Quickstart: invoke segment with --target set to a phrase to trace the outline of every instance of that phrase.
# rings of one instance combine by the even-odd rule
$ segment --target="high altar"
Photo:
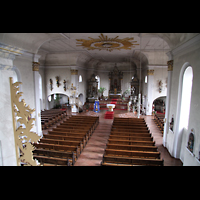
[[[108,76],[109,76],[110,83],[109,98],[120,98],[122,94],[121,85],[121,81],[123,78],[123,72],[119,71],[115,63],[115,66],[113,70],[114,71],[110,71]]]

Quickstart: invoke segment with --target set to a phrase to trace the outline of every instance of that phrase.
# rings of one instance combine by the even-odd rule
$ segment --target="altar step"
[[[123,106],[117,107],[117,106],[113,109],[116,110],[127,110],[127,106]],[[100,110],[108,110],[108,108],[106,107],[101,107],[101,104],[100,106]],[[93,108],[89,108],[89,110],[95,110]]]

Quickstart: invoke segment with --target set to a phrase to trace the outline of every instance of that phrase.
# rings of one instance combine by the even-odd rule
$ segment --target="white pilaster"
[[[35,124],[36,128],[36,132],[39,136],[43,136],[42,132],[41,123],[41,116],[40,99],[39,82],[39,66],[38,57],[36,58],[34,57],[33,67],[34,85],[35,101],[35,120],[36,118]]]
[[[78,95],[78,82],[79,84],[78,79],[78,68],[77,70],[75,66],[74,68],[71,69],[71,87],[73,83],[73,87],[76,87],[76,92],[77,94],[75,95]]]
[[[164,129],[163,136],[163,146],[165,147],[166,145],[167,135],[169,127],[169,118],[170,102],[171,86],[172,79],[173,67],[173,60],[171,60],[167,62],[168,66],[168,75],[167,90],[166,102],[165,117]]]
[[[146,103],[147,101],[146,110],[146,115],[152,115],[152,111],[153,95],[153,90],[152,90],[154,82],[154,69],[151,69],[147,70],[148,79],[147,88],[147,99]]]
[[[17,75],[13,66],[13,61],[15,57],[20,55],[24,52],[20,49],[9,45],[7,45],[0,43],[0,86],[1,84],[0,94],[1,98],[0,99],[0,122],[1,120],[0,127],[0,141],[1,145],[0,148],[1,154],[1,158],[0,165],[7,166],[15,166],[17,165],[15,149],[14,135],[13,126],[12,112],[11,103],[10,84],[9,77],[13,77],[14,82],[18,81],[17,79]]]

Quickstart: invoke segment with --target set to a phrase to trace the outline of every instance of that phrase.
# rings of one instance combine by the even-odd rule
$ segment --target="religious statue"
[[[194,134],[191,132],[189,135],[188,146],[187,146],[189,150],[193,153],[194,139]]]
[[[50,89],[52,92],[53,88],[53,82],[51,78],[50,80]]]
[[[64,86],[63,87],[65,92],[66,90],[66,80],[63,81]]]
[[[172,114],[172,116],[170,124],[170,128],[172,132],[173,130],[174,122],[174,118]]]
[[[163,92],[162,91],[162,87],[163,85],[162,80],[158,80],[158,83],[159,93]]]
[[[60,85],[61,85],[59,81],[60,81],[59,78],[59,76],[56,76],[56,83],[58,88]]]

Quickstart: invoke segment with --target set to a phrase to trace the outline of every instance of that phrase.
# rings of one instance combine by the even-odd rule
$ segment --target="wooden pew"
[[[63,145],[76,146],[79,148],[80,154],[83,148],[83,145],[81,141],[66,140],[65,141],[61,140],[53,139],[41,138],[43,139],[40,139],[41,144],[42,143],[54,144]]]
[[[111,129],[111,133],[115,133],[119,135],[119,134],[123,133],[122,134],[126,133],[130,134],[139,133],[143,134],[141,133],[146,134],[144,133],[149,134],[150,134],[149,130],[144,130],[138,129],[132,130],[128,129],[122,130],[115,129]]]
[[[128,130],[129,131],[133,131],[133,132],[138,130],[143,131],[149,131],[148,127],[135,127],[121,126],[114,126],[113,125],[112,130],[117,130],[122,131],[120,130],[124,131]]]
[[[143,132],[145,133],[141,132],[131,132],[125,131],[127,132],[123,131],[115,131],[111,130],[111,135],[127,136],[132,136],[139,137],[137,136],[141,137],[139,136],[144,137],[152,137],[151,133],[145,132],[147,133]]]
[[[74,137],[72,136],[77,137],[77,136],[80,137],[84,137],[84,138],[86,142],[86,144],[89,139],[89,133],[86,131],[75,131],[77,132],[70,130],[68,131],[49,131],[47,132],[51,135],[64,136],[70,136]]]
[[[63,158],[65,159],[67,158],[69,162],[68,164],[67,162],[67,166],[69,166],[74,165],[75,161],[76,157],[75,159],[74,152],[67,152],[51,150],[43,149],[36,149],[33,151],[33,155],[36,156],[41,156],[45,157],[44,156],[60,158],[63,159]],[[48,163],[61,165],[60,164],[58,161],[58,163],[52,162],[54,163],[50,162],[45,162]],[[39,161],[41,162],[40,158]],[[66,165],[65,162],[64,165]]]
[[[106,148],[105,153],[104,155],[115,156],[119,156],[134,157],[148,158],[152,158],[156,159],[156,158],[160,159],[160,153],[158,152],[141,151],[137,151],[123,150],[111,149],[107,149]]]
[[[73,165],[79,156],[93,132],[99,122],[99,117],[87,117],[83,116],[79,117],[73,117],[73,116],[59,125],[51,131],[48,131],[48,134],[44,134],[44,137],[40,140],[39,144],[33,144],[37,148],[34,152],[34,157],[39,160],[42,164],[47,165],[64,165],[69,166]]]
[[[64,111],[56,109],[51,109],[53,110],[49,110],[41,111],[41,117],[42,129],[44,129],[48,128],[52,125],[61,120],[65,117],[67,116],[67,115],[66,111]]]
[[[91,137],[92,133],[91,129],[87,130],[89,129],[77,128],[78,129],[67,128],[53,128],[53,131],[59,132],[63,132],[70,133],[68,132],[73,133],[84,133],[88,138],[89,139]]]
[[[122,150],[126,150],[141,151],[146,151],[155,152],[157,151],[157,147],[155,146],[145,146],[135,145],[131,145],[115,144],[107,144],[106,149],[113,149]]]
[[[56,144],[40,143],[39,144],[35,144],[33,145],[37,148],[41,148],[51,150],[55,150],[69,152],[74,152],[75,157],[78,158],[80,154],[80,148],[79,150],[78,146],[61,145]]]
[[[164,161],[160,159],[160,153],[159,153],[152,136],[148,128],[144,119],[139,118],[114,118],[113,124],[111,130],[111,131],[104,154],[102,164],[104,166],[120,166],[118,165],[129,166],[141,165],[150,166],[163,166]]]
[[[165,114],[161,114],[155,113],[154,117],[154,121],[160,130],[163,135],[164,127],[164,121],[163,121],[165,117]]]
[[[58,165],[67,166],[71,166],[69,162],[69,159],[67,158],[63,158],[65,159],[61,158],[51,157],[36,155],[34,155],[33,158],[38,160],[41,164],[46,163],[44,164],[48,163]]]
[[[77,141],[81,141],[83,145],[84,148],[86,144],[86,141],[84,137],[80,137],[76,136],[72,135],[74,136],[65,136],[57,135],[49,134],[45,134],[44,133],[43,138],[51,139],[60,140],[67,140],[71,141],[69,140]]]
[[[134,136],[130,136],[116,135],[110,135],[109,139],[113,139],[124,140],[132,140],[147,141],[153,141],[153,137],[146,137]]]
[[[132,140],[126,140],[112,139],[108,139],[108,144],[121,144],[130,145],[134,145],[149,146],[154,146],[155,144],[155,142],[153,141],[146,141]]]
[[[126,157],[112,156],[104,155],[103,158],[103,165],[104,165],[111,163],[125,164],[136,165],[154,166],[163,166],[163,160],[161,159],[154,159],[150,158],[152,159],[146,158],[138,158],[132,157],[130,158]]]

